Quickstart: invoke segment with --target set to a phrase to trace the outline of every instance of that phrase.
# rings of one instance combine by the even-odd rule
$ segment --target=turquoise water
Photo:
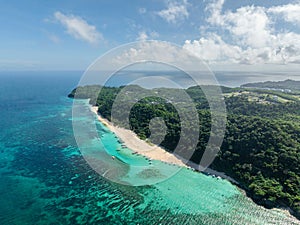
[[[91,169],[79,151],[73,134],[72,121],[75,119],[83,123],[96,125],[100,139],[92,134],[82,134],[85,139],[87,149],[102,159],[107,159],[107,164],[112,167],[119,166],[122,170],[116,175],[128,183],[135,181],[136,177],[147,180],[162,174],[154,173],[143,173],[144,168],[151,166],[146,158],[132,154],[130,150],[122,147],[115,135],[108,130],[96,120],[95,116],[90,113],[85,114],[77,118],[72,118],[72,100],[65,97],[72,88],[76,86],[80,74],[64,73],[31,73],[0,74],[0,188],[0,225],[21,224],[300,224],[299,221],[281,211],[265,209],[255,204],[241,193],[236,187],[225,180],[221,180],[186,169],[177,170],[175,175],[158,184],[136,187],[114,183],[104,178]],[[174,166],[157,161],[151,163],[163,171],[174,171]],[[116,156],[116,160],[111,160],[111,155]]]

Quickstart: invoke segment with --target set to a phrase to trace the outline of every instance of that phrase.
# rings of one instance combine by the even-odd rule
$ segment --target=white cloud
[[[275,44],[276,48],[276,54],[279,60],[281,59],[282,62],[286,64],[287,63],[300,63],[300,34],[295,33],[291,32],[286,32],[288,33],[281,33],[277,35]]]
[[[147,32],[145,31],[141,31],[141,33],[140,31],[136,40],[141,41],[145,41],[149,39],[150,37],[150,39],[154,39],[160,36],[159,35],[157,32],[153,31],[147,34]]]
[[[174,45],[168,42],[154,41],[142,42],[132,43],[118,48],[115,52],[106,54],[101,60],[94,64],[88,69],[91,71],[103,71],[108,70],[110,75],[112,69],[119,71],[120,69],[125,70],[134,68],[139,70],[148,71],[169,71],[180,70],[185,71],[195,79],[195,81],[200,82],[203,84],[214,84],[215,81],[211,75],[211,73],[205,63],[201,63],[198,58],[193,55],[181,46]],[[99,83],[106,82],[106,78],[97,76],[97,82]],[[165,76],[163,72],[159,76]],[[171,81],[175,77],[170,77]]]
[[[72,15],[66,15],[60,12],[55,12],[54,15],[55,19],[59,21],[67,30],[68,34],[77,39],[89,42],[89,43],[94,44],[98,43],[102,38],[103,40],[102,34],[98,32],[95,26],[88,24],[85,20],[80,17]]]
[[[168,63],[180,62],[186,65],[193,62],[193,57],[187,54],[187,51],[180,47],[171,44],[166,42],[156,41],[148,41],[144,42],[134,43],[121,49],[118,55],[107,59],[109,62],[103,64],[108,65],[114,65],[115,68],[119,65],[127,64],[127,65],[131,64],[135,62],[147,60],[152,61]]]
[[[293,23],[298,23],[296,24],[300,25],[300,3],[296,4],[290,4],[279,6],[275,6],[268,9],[268,12],[276,14],[283,17],[285,21]]]
[[[219,1],[215,1],[207,5],[206,10],[210,12],[210,17],[207,18],[207,21],[212,24],[215,25],[222,25],[223,23],[222,17],[221,13],[223,5],[225,1],[226,0],[217,0]]]
[[[223,11],[224,0],[216,0],[209,4],[206,8],[210,15],[207,19],[210,28],[218,31],[208,33],[205,31],[203,36],[198,40],[187,40],[184,45],[185,48],[193,52],[211,64],[216,63],[230,63],[249,64],[253,65],[260,64],[277,64],[300,63],[300,33],[281,31],[276,31],[274,24],[278,20],[283,19],[289,22],[298,23],[300,20],[300,10],[300,3],[292,5],[291,4],[278,6],[269,8],[254,6],[247,6],[241,7],[233,11]],[[222,38],[225,32],[226,43]]]
[[[244,45],[256,48],[259,48],[267,45],[273,38],[271,34],[270,25],[270,21],[263,8],[250,6],[240,8],[234,13],[231,12],[227,14],[225,14],[224,19],[225,23],[227,23],[227,30],[229,31],[243,43]]]
[[[139,35],[137,39],[139,41],[144,41],[148,39],[148,36],[145,31],[141,31],[143,32],[139,32]]]
[[[187,0],[183,0],[182,2],[170,1],[168,3],[168,8],[157,12],[158,15],[164,19],[169,23],[174,23],[174,24],[187,18],[188,18],[189,14],[187,8],[188,3]]]
[[[153,32],[150,32],[150,35],[152,39],[158,38],[159,37],[159,33],[155,31],[151,31]]]
[[[242,44],[253,47],[260,47],[265,46],[270,39],[270,32],[271,34],[270,25],[270,21],[263,7],[248,6],[242,7],[237,9],[236,12],[228,11],[222,14],[222,7],[224,3],[224,0],[218,0],[208,5],[206,9],[211,13],[207,20],[211,25],[221,26],[229,32],[235,37],[235,41],[240,41]]]
[[[197,56],[206,61],[219,61],[227,59],[229,56],[232,61],[232,62],[236,62],[239,58],[240,56],[241,50],[238,46],[234,46],[227,44],[223,41],[221,37],[215,34],[209,34],[207,38],[200,38],[199,40],[195,40],[193,41],[187,40],[184,45],[184,48],[192,52]]]

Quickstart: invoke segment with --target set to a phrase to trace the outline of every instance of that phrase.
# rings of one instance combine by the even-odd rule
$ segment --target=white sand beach
[[[106,126],[113,132],[117,135],[118,138],[122,140],[122,141],[128,148],[132,150],[138,154],[148,157],[149,159],[158,160],[171,164],[173,164],[184,167],[191,168],[198,171],[202,171],[199,166],[199,165],[194,163],[190,161],[186,162],[180,157],[166,151],[162,148],[156,145],[152,145],[143,140],[140,139],[133,131],[119,127],[115,126],[109,121],[98,114],[98,107],[92,105],[91,111],[97,115],[99,121]],[[238,182],[224,173],[207,168],[203,171],[208,174],[218,176],[228,180],[233,183],[238,183]]]
[[[98,108],[94,106],[90,109],[96,114],[97,114],[99,121],[109,128],[109,129],[117,135],[119,139],[121,139],[127,147],[137,153],[147,157],[150,159],[163,161],[164,162],[181,166],[187,167],[187,165],[182,161],[176,157],[172,154],[166,151],[162,148],[155,145],[151,145],[145,141],[140,139],[133,131],[115,126],[109,121],[100,116],[97,112]]]

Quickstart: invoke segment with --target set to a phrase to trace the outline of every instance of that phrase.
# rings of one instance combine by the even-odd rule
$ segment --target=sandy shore
[[[121,139],[126,146],[135,152],[142,155],[154,160],[159,160],[171,164],[173,164],[184,167],[191,168],[194,170],[203,172],[208,175],[219,177],[227,180],[234,184],[240,184],[236,180],[222,172],[217,171],[209,168],[207,168],[203,171],[198,165],[193,162],[189,161],[184,164],[184,160],[181,160],[179,156],[176,156],[166,151],[162,148],[155,145],[151,145],[148,143],[142,140],[133,132],[129,130],[115,126],[110,122],[102,117],[98,113],[98,107],[92,106],[91,111],[96,114],[100,122],[106,126],[113,132],[117,135],[119,139]],[[290,209],[275,208],[271,210],[277,210],[282,212],[292,217]],[[240,189],[245,196],[247,195],[244,190]]]
[[[181,159],[180,157],[166,151],[162,148],[155,145],[151,145],[145,141],[140,139],[133,131],[119,127],[115,126],[109,121],[98,114],[98,107],[92,106],[91,111],[96,114],[100,122],[106,126],[113,132],[117,135],[128,148],[141,155],[148,157],[149,159],[158,160],[171,164],[174,164],[179,166],[191,168],[198,171],[203,171],[199,166],[199,165],[194,163],[190,161],[185,163],[185,160]],[[233,183],[237,184],[238,182],[232,178],[226,175],[225,173],[216,171],[209,168],[204,170],[204,172],[210,175],[214,175],[218,177],[221,177],[228,180]]]
[[[174,155],[155,145],[151,145],[145,141],[140,139],[135,133],[130,130],[122,128],[115,126],[110,122],[102,117],[97,113],[98,107],[92,106],[94,107],[91,107],[92,112],[96,113],[100,122],[106,126],[113,132],[114,132],[119,139],[123,141],[126,146],[127,147],[137,153],[145,156],[149,158],[149,159],[158,160],[168,163],[177,165],[187,167],[186,164],[179,159],[174,156]]]

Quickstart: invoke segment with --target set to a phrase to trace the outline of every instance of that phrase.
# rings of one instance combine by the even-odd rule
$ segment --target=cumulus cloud
[[[170,1],[169,0],[167,9],[162,10],[156,13],[158,15],[164,19],[169,23],[174,23],[174,24],[187,18],[188,18],[189,14],[187,8],[188,3],[187,0],[183,0],[182,2]]]
[[[192,52],[200,58],[204,60],[209,62],[212,61],[219,61],[226,60],[229,58],[232,62],[236,62],[239,60],[241,52],[242,51],[240,47],[231,45],[224,42],[221,37],[215,34],[211,33],[210,33],[207,38],[201,38],[197,40],[192,41],[188,40],[185,41],[184,48]]]
[[[195,58],[184,49],[166,42],[157,41],[153,40],[154,41],[149,41],[129,44],[129,46],[125,46],[118,51],[120,51],[118,55],[111,57],[107,59],[108,62],[103,63],[106,65],[113,65],[113,67],[117,67],[124,64],[127,65],[137,62],[150,61],[154,61],[168,63],[172,64],[175,62],[180,62],[186,65],[193,62]],[[197,65],[199,62],[197,59]]]
[[[138,36],[136,40],[139,41],[145,41],[149,39],[154,39],[160,36],[159,35],[157,32],[153,31],[149,33],[146,32],[146,31],[142,31],[138,33]]]
[[[206,10],[210,12],[210,17],[207,18],[207,21],[212,24],[221,25],[223,24],[222,16],[221,14],[224,2],[226,1],[224,0],[217,0],[219,1],[214,1],[214,2],[207,5]]]
[[[299,23],[300,19],[300,3],[284,5],[268,8],[256,6],[244,6],[232,11],[228,10],[224,11],[223,8],[224,0],[216,0],[206,6],[206,10],[209,14],[207,21],[211,28],[217,28],[215,33],[209,32],[204,32],[204,36],[197,40],[187,40],[183,46],[210,63],[222,62],[225,63],[256,64],[273,63],[279,64],[294,63],[299,63],[300,59],[300,33],[284,31],[276,31],[274,24],[276,19],[283,19],[288,22]],[[221,38],[224,33],[228,34],[226,37],[226,42]]]
[[[300,25],[300,5],[299,3],[297,4],[290,4],[279,6],[272,7],[268,9],[268,12],[279,15],[279,16],[283,16],[284,20],[288,22],[294,23],[298,23],[296,24]]]
[[[144,31],[141,32],[140,31],[137,39],[139,41],[144,41],[148,39],[148,36],[146,32]]]
[[[103,38],[101,33],[97,31],[96,27],[87,23],[87,21],[86,21],[80,17],[72,15],[66,15],[58,11],[54,13],[54,15],[55,19],[61,23],[66,29],[68,34],[77,39],[81,40],[94,44],[98,43]]]
[[[254,48],[265,46],[270,40],[271,35],[270,24],[271,22],[265,11],[264,7],[247,6],[239,8],[234,12],[228,11],[222,14],[222,8],[225,0],[218,0],[208,5],[207,9],[211,14],[207,20],[211,25],[220,26],[225,29],[233,35],[236,41],[240,41],[242,45],[243,44]]]

